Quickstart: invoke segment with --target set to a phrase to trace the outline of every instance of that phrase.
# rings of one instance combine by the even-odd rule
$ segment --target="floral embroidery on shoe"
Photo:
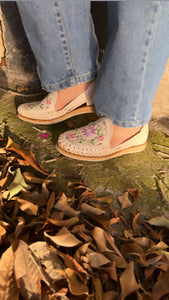
[[[37,105],[34,103],[30,103],[26,104],[26,107],[30,108],[31,109],[32,109]]]
[[[84,127],[77,129],[74,130],[68,133],[67,138],[71,140],[71,142],[75,143],[76,144],[84,144],[93,145],[93,146],[97,144],[98,146],[101,145],[104,140],[104,137],[106,133],[106,127],[98,123],[94,123],[94,122]]]
[[[42,102],[40,105],[40,109],[42,109],[43,111],[44,105]]]
[[[74,134],[69,134],[69,138],[71,139],[75,139],[76,137],[76,135]]]
[[[82,131],[84,136],[88,137],[92,136],[96,134],[96,128],[95,130],[94,126],[88,125],[90,126],[86,126],[83,130],[84,131]]]
[[[98,140],[101,141],[105,140],[104,139],[104,137],[105,136],[102,135],[98,136]]]
[[[52,101],[53,100],[47,99],[46,103],[47,105],[51,105]]]

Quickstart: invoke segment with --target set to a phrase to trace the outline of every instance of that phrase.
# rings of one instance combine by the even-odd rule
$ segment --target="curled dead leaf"
[[[128,192],[123,193],[125,194],[120,195],[117,197],[119,202],[120,202],[120,203],[122,207],[122,208],[126,208],[132,206],[132,202],[129,200],[128,196]]]
[[[14,151],[15,152],[24,158],[29,164],[31,166],[35,169],[42,173],[47,174],[46,170],[43,169],[43,167],[38,165],[36,161],[35,156],[31,151],[27,150],[21,149],[19,145],[14,142],[13,141],[9,136],[8,141],[8,142],[6,146],[6,150]]]
[[[88,293],[88,287],[81,282],[76,274],[72,269],[68,268],[66,269],[65,270],[66,276],[68,283],[69,289],[71,293],[72,294],[78,296],[83,295],[87,295]]]
[[[98,300],[103,300],[103,291],[102,284],[100,278],[98,278],[94,277],[93,279],[92,277],[92,282],[94,287],[95,293],[95,299]]]
[[[0,225],[0,243],[1,245],[6,237],[6,229],[4,227]]]
[[[47,221],[48,222],[59,227],[67,227],[67,228],[71,227],[79,222],[79,218],[78,217],[74,217],[72,218],[63,220],[59,220],[48,218]]]
[[[106,213],[105,212],[105,211],[102,210],[89,205],[85,203],[84,202],[81,206],[81,210],[85,212],[86,213],[94,214],[95,215],[99,216]]]
[[[14,253],[13,248],[11,245],[3,254],[0,260],[0,271],[1,269],[0,276],[0,299],[7,300],[18,300],[19,298],[19,292],[14,275],[14,271],[13,267],[14,261]]]
[[[57,281],[62,279],[65,278],[64,269],[64,268],[59,256],[55,253],[51,251],[50,250],[47,246],[46,242],[41,241],[31,244],[29,247],[34,255],[37,259],[40,265],[41,263],[41,265],[46,268],[44,270],[52,280]]]
[[[103,254],[95,252],[91,253],[89,253],[86,255],[89,260],[90,265],[94,268],[98,268],[102,266],[106,265],[111,262],[110,260],[106,258]]]
[[[64,193],[63,193],[60,198],[56,203],[54,206],[54,207],[60,211],[64,212],[65,216],[72,217],[76,217],[77,213],[74,209],[70,207],[67,201],[67,199],[68,199]]]
[[[76,238],[66,227],[62,227],[59,231],[55,236],[52,236],[46,233],[46,232],[44,233],[45,237],[47,237],[58,246],[68,247],[72,247],[76,246],[82,242]]]
[[[125,299],[126,297],[139,289],[139,286],[136,280],[134,272],[134,264],[132,261],[131,264],[130,262],[124,272],[120,275],[121,295],[121,299]]]
[[[97,247],[100,252],[112,252],[112,250],[107,247],[106,244],[105,231],[99,227],[95,227],[92,232],[92,235],[96,243]]]
[[[20,240],[19,245],[15,253],[14,262],[14,267],[15,277],[19,288],[21,292],[21,293],[25,299],[31,300],[35,299],[36,300],[40,300],[41,298],[41,280],[43,277],[40,269],[38,265],[33,258],[27,244]]]

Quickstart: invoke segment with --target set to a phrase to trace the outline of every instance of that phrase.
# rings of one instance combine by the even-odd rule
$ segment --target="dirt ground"
[[[152,117],[151,124],[152,127],[164,132],[169,135],[169,59],[168,61],[165,72],[162,79],[153,104],[153,113]]]

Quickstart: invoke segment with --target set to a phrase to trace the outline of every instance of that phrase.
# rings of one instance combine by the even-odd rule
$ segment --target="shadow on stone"
[[[8,79],[8,86],[3,85],[4,88],[8,88],[20,92],[27,93],[31,91],[35,91],[40,90],[40,82],[37,75],[36,70],[36,65],[34,57],[28,41],[26,37],[17,6],[15,2],[11,1],[1,1],[2,20],[4,24],[5,31],[4,35],[6,51],[7,55],[6,58],[6,62],[7,66],[3,68],[7,75]]]

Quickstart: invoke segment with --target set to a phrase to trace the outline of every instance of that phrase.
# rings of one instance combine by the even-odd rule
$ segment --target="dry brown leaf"
[[[59,200],[58,200],[54,206],[54,207],[60,211],[64,212],[65,216],[71,217],[75,217],[77,216],[77,212],[72,208],[69,205],[67,201],[68,199],[64,193],[63,193]]]
[[[75,253],[74,257],[77,261],[80,260],[81,256],[87,255],[86,254],[87,250],[90,244],[91,243],[86,243],[84,244],[78,248],[76,252]]]
[[[86,242],[92,242],[92,237],[87,234],[83,232],[79,232],[78,235],[78,236]]]
[[[114,260],[108,267],[101,267],[100,269],[106,272],[107,274],[108,272],[109,277],[115,281],[118,281],[117,271],[116,268],[116,264]]]
[[[130,189],[126,189],[126,190],[132,197],[134,202],[136,202],[137,199],[140,194],[141,190],[140,189],[132,188]]]
[[[55,293],[51,295],[53,296],[50,296],[50,300],[54,300],[59,299],[56,297],[60,297],[59,300],[70,300],[66,297],[65,297],[68,292],[68,288],[63,288],[59,290]]]
[[[17,160],[20,166],[30,166],[30,165],[26,160],[20,159],[17,158]]]
[[[44,233],[45,237],[47,237],[52,241],[58,246],[69,247],[73,247],[79,245],[77,244],[81,244],[81,241],[76,238],[66,227],[64,227],[59,230],[59,232],[54,236],[52,236],[46,233],[46,232]]]
[[[84,294],[87,295],[88,293],[88,287],[81,282],[80,281],[77,276],[75,272],[71,269],[69,268],[68,267],[65,271],[68,283],[69,289],[71,293],[72,294],[77,296],[84,295]]]
[[[112,235],[108,232],[104,232],[104,234],[106,238],[106,239],[111,246],[112,248],[116,253],[116,254],[122,258],[123,258],[123,256],[115,244],[115,241]]]
[[[95,227],[92,232],[91,232],[94,239],[96,243],[97,247],[100,253],[101,252],[112,252],[112,250],[107,247],[106,244],[105,231],[99,227]]]
[[[109,222],[109,226],[113,225],[120,222],[120,218],[118,217],[114,217],[110,219]]]
[[[112,232],[117,232],[110,226],[109,225],[109,221],[108,217],[104,214],[100,215],[96,215],[88,213],[86,214],[88,218],[94,221],[94,225],[92,224],[86,219],[84,221],[90,225],[90,226],[95,227],[95,223],[96,224],[103,226],[106,230],[107,229]]]
[[[136,232],[136,226],[138,219],[140,215],[140,213],[137,213],[134,217],[132,221],[132,228],[134,232],[135,234]]]
[[[81,210],[85,212],[86,213],[95,214],[93,215],[99,216],[106,213],[105,212],[105,211],[102,210],[89,205],[85,203],[84,202],[81,206]]]
[[[152,299],[155,300],[159,300],[164,296],[168,294],[169,294],[169,272],[165,273],[167,272],[161,272],[157,280],[157,281],[153,287],[152,294]]]
[[[110,260],[106,258],[103,254],[95,252],[91,253],[89,253],[86,255],[89,260],[90,265],[94,268],[100,268],[102,266],[107,264],[111,262]]]
[[[146,237],[134,237],[136,238],[130,237],[131,240],[140,246],[144,249],[145,249],[145,250],[154,245],[154,242],[148,238]]]
[[[0,187],[4,188],[6,181],[7,183],[8,176],[5,177],[0,180]]]
[[[69,181],[67,186],[70,188],[77,190],[75,189],[79,190],[82,189],[92,191],[91,188],[90,188],[85,184],[81,182],[71,182]]]
[[[123,243],[121,247],[122,252],[126,254],[127,253],[134,256],[135,260],[136,260],[140,263],[146,266],[147,264],[144,251],[139,245],[133,242],[132,243],[128,242],[124,243]]]
[[[163,216],[159,216],[161,217],[156,217],[149,220],[148,223],[155,226],[163,227],[169,229],[169,220]]]
[[[46,204],[49,197],[49,191],[46,186],[46,182],[43,182],[41,191],[40,193],[37,191],[33,192],[31,196],[30,197],[31,200],[40,207],[41,206],[47,205]]]
[[[103,299],[106,300],[114,300],[118,299],[118,293],[117,292],[112,290],[113,291],[110,290],[104,293],[103,294]]]
[[[45,273],[47,273],[49,277],[50,278],[55,281],[61,280],[61,279],[65,278],[64,269],[63,265],[58,255],[47,248],[46,242],[41,241],[31,244],[29,247],[31,250],[33,254],[37,259],[39,263],[40,264],[45,267]]]
[[[34,154],[31,151],[27,150],[21,149],[19,145],[14,142],[13,141],[9,136],[8,141],[8,142],[6,146],[6,149],[12,151],[16,152],[18,154],[24,158],[29,164],[31,166],[35,169],[42,173],[43,173],[47,175],[48,175],[46,170],[44,170],[42,166],[38,166],[36,162]]]
[[[154,275],[155,270],[156,272],[156,267],[155,266],[151,266],[151,267],[146,268],[144,273],[145,275],[145,280],[151,280],[152,275]]]
[[[6,154],[7,152],[4,148],[0,148],[0,154]]]
[[[127,264],[127,263],[124,258],[117,255],[117,254],[109,252],[107,255],[107,256],[111,262],[115,262],[116,263],[116,267],[121,269],[126,268]]]
[[[8,229],[11,225],[8,223],[2,220],[0,220],[0,225],[6,229]]]
[[[19,245],[15,253],[14,264],[14,271],[16,280],[24,299],[31,300],[40,300],[41,298],[41,279],[42,275],[39,267],[36,263],[32,256],[27,244],[20,240]]]
[[[106,195],[108,196],[99,197],[98,196],[97,201],[110,204],[111,203],[113,202],[114,198],[114,196],[112,195]]]
[[[25,226],[25,219],[22,217],[18,217],[18,223],[15,229],[15,233],[16,237],[18,237],[24,228]]]
[[[52,192],[48,200],[46,210],[46,217],[48,218],[50,216],[50,212],[51,212],[54,206],[55,201],[56,199],[55,194],[56,193]]]
[[[14,200],[18,202],[19,204],[19,208],[27,214],[30,215],[37,215],[38,211],[38,209],[37,205],[34,204],[30,201],[16,197],[13,197],[12,201]]]
[[[3,243],[4,240],[6,236],[6,229],[2,226],[0,224],[0,244]]]
[[[144,223],[144,225],[146,228],[151,239],[156,240],[160,240],[160,234],[156,231],[151,228],[147,223]]]
[[[135,278],[134,269],[134,264],[132,261],[131,264],[130,262],[124,272],[120,275],[121,295],[121,299],[125,299],[125,297],[126,297],[132,293],[138,290],[139,288],[139,286]]]
[[[41,184],[41,185],[45,182],[47,184],[52,182],[52,180],[43,179],[35,176],[36,175],[30,172],[24,172],[23,175],[28,182],[30,183],[37,184]]]
[[[168,245],[162,241],[158,243],[153,245],[151,248],[147,249],[147,250],[146,254],[155,253],[157,253],[161,250],[166,250],[168,247]]]
[[[101,280],[98,278],[94,277],[93,279],[92,277],[92,282],[94,287],[95,293],[95,299],[98,300],[103,300],[103,290]]]
[[[162,253],[162,254],[148,259],[147,261],[147,265],[152,266],[156,266],[156,267],[160,265],[162,262],[168,264],[169,262],[165,255],[165,254]]]
[[[16,281],[14,277],[13,265],[14,261],[14,255],[13,248],[11,245],[3,254],[0,261],[0,299],[5,300],[18,300],[19,298],[19,291],[17,286]]]
[[[47,221],[48,222],[59,227],[67,227],[67,228],[71,227],[79,222],[79,218],[78,217],[74,217],[72,218],[63,220],[59,220],[48,218]]]
[[[86,281],[85,279],[87,275],[88,278],[88,274],[86,270],[84,270],[84,269],[76,260],[76,259],[71,256],[60,251],[56,249],[55,248],[55,252],[64,260],[64,263],[66,267],[71,269],[74,270],[76,274],[80,277],[82,281]]]
[[[132,202],[129,200],[128,196],[128,192],[125,192],[124,194],[117,196],[118,200],[120,203],[122,207],[122,208],[126,208],[132,206]]]
[[[92,200],[96,200],[97,198],[96,192],[88,189],[86,189],[81,195],[79,199],[79,205],[78,210],[79,208],[80,207],[82,203],[86,203],[87,201],[87,203]]]

